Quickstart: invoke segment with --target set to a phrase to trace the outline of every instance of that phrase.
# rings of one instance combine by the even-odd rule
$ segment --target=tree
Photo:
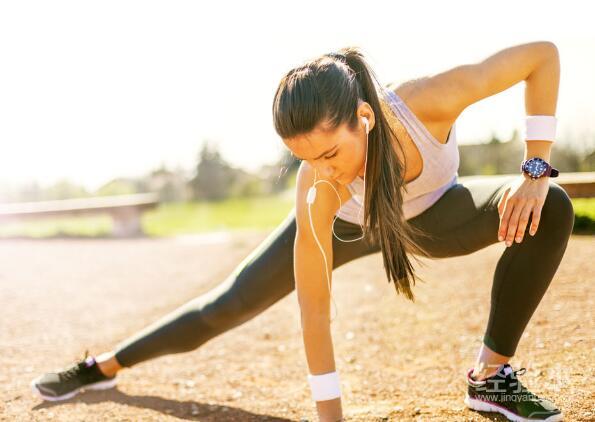
[[[196,168],[196,174],[189,182],[193,198],[200,200],[216,201],[225,199],[229,196],[231,187],[235,180],[235,172],[233,168],[227,164],[221,156],[215,145],[211,145],[207,140],[204,144],[199,154],[199,159]]]
[[[284,190],[288,188],[289,181],[292,180],[293,176],[297,171],[300,165],[301,161],[297,159],[293,156],[289,150],[284,150],[280,159],[277,164],[278,169],[278,174],[276,178],[273,183],[272,192],[279,192]]]

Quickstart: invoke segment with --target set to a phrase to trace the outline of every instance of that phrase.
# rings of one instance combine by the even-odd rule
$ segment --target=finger
[[[534,206],[532,216],[532,220],[530,230],[529,232],[531,236],[534,236],[537,230],[539,224],[541,213],[543,207],[543,203],[539,203]]]
[[[506,199],[509,193],[510,189],[511,188],[509,188],[504,191],[504,192],[498,203],[498,211],[500,215],[501,217],[502,215],[503,209],[506,202]]]
[[[505,241],[511,222],[512,213],[514,209],[514,204],[508,200],[504,206],[503,212],[500,225],[501,225],[500,233],[500,237]]]
[[[508,195],[509,189],[507,189],[504,193],[498,204],[498,210],[500,218],[500,223],[498,231],[498,240],[503,241],[505,236],[507,225],[507,219],[504,219],[504,211],[506,204],[506,200]]]
[[[519,220],[515,237],[515,241],[518,243],[521,243],[524,237],[524,235],[533,206],[534,202],[532,201],[526,201],[525,205],[520,213]]]
[[[513,206],[513,210],[509,220],[508,225],[506,237],[506,244],[508,248],[513,243],[515,234],[516,234],[520,212],[522,211],[523,205],[512,199],[507,202]]]

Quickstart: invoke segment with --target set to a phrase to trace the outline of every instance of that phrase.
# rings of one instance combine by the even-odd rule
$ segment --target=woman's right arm
[[[306,198],[308,191],[314,181],[314,170],[306,162],[302,162],[297,174],[296,201],[296,236],[294,246],[294,274],[296,282],[296,289],[301,316],[302,332],[309,372],[313,375],[320,375],[336,371],[330,325],[330,295],[325,264],[331,279],[333,266],[332,233],[332,222],[340,204],[335,191],[326,183],[319,183],[315,186],[317,191],[315,202],[311,205],[312,221],[318,239],[326,256],[326,264],[312,231]],[[336,421],[341,419],[341,403],[340,398],[316,402],[318,413],[321,421]],[[343,203],[350,197],[345,195],[346,190],[331,179],[323,179],[318,176],[318,180],[328,180],[339,192]]]

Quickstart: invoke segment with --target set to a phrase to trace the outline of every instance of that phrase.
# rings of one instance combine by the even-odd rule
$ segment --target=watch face
[[[533,177],[540,177],[547,169],[547,164],[543,159],[537,158],[530,159],[524,164],[523,169],[527,172]]]

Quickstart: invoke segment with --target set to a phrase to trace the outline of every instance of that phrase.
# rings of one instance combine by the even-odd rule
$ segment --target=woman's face
[[[320,176],[332,179],[343,185],[350,183],[358,176],[363,177],[367,147],[365,126],[359,123],[353,131],[349,129],[346,122],[334,130],[330,130],[323,124],[319,125],[309,133],[292,138],[283,140],[286,145],[298,159],[304,160],[317,170]],[[370,122],[370,131],[373,126],[373,113],[360,114],[367,117]]]

